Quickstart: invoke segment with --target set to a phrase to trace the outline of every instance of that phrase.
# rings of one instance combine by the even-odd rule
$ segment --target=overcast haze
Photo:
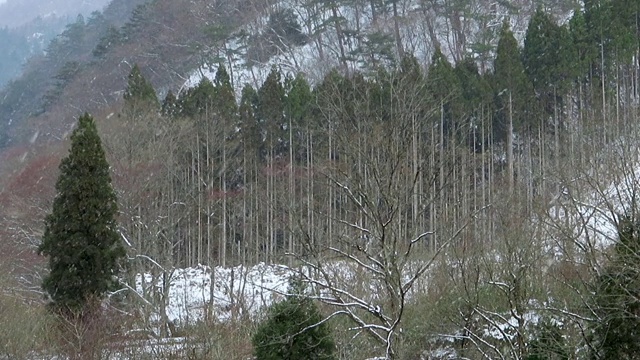
[[[80,13],[87,14],[95,10],[101,10],[111,0],[0,0],[0,27],[8,26],[13,27],[21,25],[39,16],[48,16],[52,15],[61,16],[69,16],[73,18]]]

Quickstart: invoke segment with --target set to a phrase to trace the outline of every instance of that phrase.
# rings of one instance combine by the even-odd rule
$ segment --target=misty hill
[[[50,134],[54,140],[67,132],[71,123],[63,120],[81,109],[92,111],[109,106],[121,99],[125,78],[133,63],[138,63],[162,96],[170,89],[179,90],[192,75],[208,71],[207,67],[223,61],[229,69],[237,91],[246,83],[258,86],[273,64],[292,73],[303,72],[317,81],[333,67],[347,71],[360,70],[371,71],[379,66],[393,66],[397,58],[404,53],[414,53],[423,65],[429,62],[434,49],[439,48],[453,61],[459,61],[467,56],[475,56],[482,71],[490,69],[491,56],[497,43],[498,29],[504,19],[508,18],[520,40],[529,17],[535,9],[534,2],[514,2],[499,4],[476,0],[454,7],[416,0],[387,3],[373,1],[369,3],[333,1],[319,3],[299,0],[274,4],[260,0],[207,2],[203,1],[116,1],[107,6],[101,16],[94,14],[84,18],[84,24],[72,24],[49,45],[46,55],[33,58],[24,68],[24,74],[3,91],[0,106],[0,134],[5,134],[4,141],[12,137],[20,143],[32,137],[36,124],[40,134]],[[555,16],[562,20],[573,6],[571,2],[558,2],[553,8]],[[31,129],[24,128],[22,121],[32,117]]]
[[[49,17],[68,18],[74,18],[79,14],[87,15],[93,11],[100,10],[111,1],[107,0],[49,0],[45,1],[37,0],[6,0],[0,4],[0,27],[17,27],[25,24],[38,17],[45,19]]]

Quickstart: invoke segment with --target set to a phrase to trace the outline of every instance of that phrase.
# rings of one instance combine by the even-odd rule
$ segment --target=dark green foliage
[[[269,29],[267,38],[278,47],[283,45],[287,46],[296,45],[303,45],[306,41],[306,37],[302,32],[301,28],[296,15],[291,7],[284,9],[278,10],[270,14],[267,28]]]
[[[534,130],[540,124],[536,120],[536,106],[533,88],[525,72],[516,40],[506,21],[502,29],[497,49],[497,53],[494,65],[494,89],[496,97],[496,108],[498,112],[494,128],[498,141],[506,138],[506,131],[510,116],[513,116],[513,124],[516,131]]]
[[[304,120],[308,117],[309,110],[313,97],[310,86],[306,79],[301,74],[297,74],[294,79],[288,78],[285,83],[287,90],[285,101],[286,103],[286,109],[287,117],[291,118],[294,124],[302,124]]]
[[[270,14],[268,23],[265,32],[251,36],[249,40],[249,48],[247,52],[248,62],[252,64],[265,64],[271,57],[284,51],[289,47],[303,45],[307,40],[307,36],[303,33],[295,12],[289,8],[277,10]]]
[[[438,123],[444,126],[444,132],[449,135],[456,133],[460,126],[460,115],[459,98],[461,94],[461,86],[452,66],[439,49],[438,48],[432,57],[432,61],[426,79],[428,92],[433,102],[434,109],[436,109],[433,120]]]
[[[291,139],[287,139],[294,143],[288,145],[293,147],[295,160],[300,162],[305,157],[306,151],[306,143],[303,135],[305,126],[309,123],[309,119],[311,112],[311,105],[313,101],[313,95],[310,86],[305,78],[301,74],[297,74],[295,78],[287,78],[285,81],[286,94],[285,101],[285,116],[291,131]]]
[[[636,219],[629,217],[623,217],[618,225],[618,238],[611,261],[597,277],[594,285],[594,309],[598,317],[592,326],[592,332],[593,338],[590,345],[593,359],[640,359],[640,319],[638,315],[640,311],[640,223]]]
[[[122,43],[124,40],[123,36],[118,29],[114,26],[109,26],[105,34],[99,41],[92,53],[96,57],[100,58],[104,56],[111,48],[117,45]]]
[[[448,107],[455,102],[460,95],[460,85],[451,65],[447,59],[442,53],[439,48],[434,52],[426,80],[429,93],[432,97],[435,105]]]
[[[170,89],[162,103],[161,110],[161,114],[171,118],[176,117],[179,113],[178,100]]]
[[[365,35],[357,48],[351,52],[351,55],[359,58],[359,64],[362,69],[366,71],[373,71],[382,66],[393,66],[395,59],[394,47],[395,45],[393,36],[381,31],[375,31]]]
[[[210,80],[205,77],[203,77],[197,86],[189,89],[186,93],[179,98],[179,106],[181,115],[188,117],[193,117],[204,114],[211,109],[215,95],[215,89]]]
[[[323,81],[314,88],[313,92],[316,102],[313,107],[314,119],[320,121],[325,121],[325,119],[337,119],[341,110],[334,105],[344,95],[343,90],[346,79],[335,69],[333,69],[323,77]],[[316,125],[324,127],[326,124],[320,123]]]
[[[62,93],[66,85],[70,83],[74,78],[81,70],[82,66],[78,62],[74,61],[69,62],[65,63],[54,77],[56,81],[43,97],[44,104],[45,108],[55,101]]]
[[[569,68],[573,59],[570,58],[571,44],[569,33],[565,28],[558,26],[548,14],[538,9],[530,21],[524,42],[523,59],[525,70],[538,96],[548,113],[553,114],[553,107],[559,103],[561,97],[568,89]]]
[[[292,295],[283,301],[272,305],[268,310],[267,317],[258,327],[252,339],[256,360],[326,360],[335,359],[334,352],[335,345],[326,323],[319,324],[324,319],[312,300],[306,297],[303,292],[303,288],[299,285],[292,284],[291,288]]]
[[[122,31],[122,39],[127,40],[133,38],[136,33],[139,32],[150,19],[150,15],[152,7],[152,3],[148,1],[136,6],[132,11],[128,22],[123,26]]]
[[[213,113],[223,118],[223,120],[231,123],[235,122],[235,117],[237,113],[237,105],[234,91],[230,81],[230,78],[223,64],[219,64],[214,81],[214,94]]]
[[[256,91],[250,85],[246,85],[243,89],[238,112],[239,114],[239,126],[243,147],[243,151],[247,160],[257,159],[261,158],[263,149],[262,144],[262,135],[260,125],[257,120],[256,113],[258,105],[258,96]]]
[[[480,74],[475,62],[471,58],[467,58],[458,63],[454,71],[461,86],[461,95],[458,104],[463,123],[463,128],[468,129],[467,137],[467,141],[471,149],[476,152],[481,151],[483,143],[487,143],[489,138],[489,132],[488,128],[494,108],[493,107],[493,91],[486,77]]]
[[[405,53],[395,74],[394,79],[397,95],[395,100],[399,109],[402,109],[412,116],[419,122],[429,117],[429,113],[433,110],[432,103],[425,80],[422,68],[417,59],[412,53]]]
[[[571,74],[573,80],[582,80],[587,79],[590,72],[591,66],[598,59],[598,52],[594,45],[590,40],[584,13],[578,9],[574,13],[569,22],[569,31],[572,45],[571,54],[572,61]]]
[[[280,71],[276,67],[272,67],[270,72],[262,86],[258,91],[258,99],[257,118],[266,133],[266,147],[272,157],[280,155],[284,152],[283,141],[285,135],[283,131],[285,96],[284,88],[282,84]]]
[[[371,120],[388,123],[392,118],[392,112],[394,108],[393,103],[394,99],[393,92],[392,76],[384,67],[378,68],[372,81],[368,82],[368,90],[370,111]],[[342,78],[340,83],[338,83],[338,88],[340,92],[337,99],[340,104],[340,99],[345,98],[346,94],[350,93],[349,79],[345,78]],[[351,107],[350,103],[347,107],[347,108]]]
[[[102,298],[108,290],[116,290],[119,261],[126,255],[116,228],[117,205],[115,193],[111,185],[109,169],[93,117],[86,114],[79,118],[78,124],[71,136],[71,146],[69,154],[60,164],[60,173],[56,186],[57,195],[54,200],[52,212],[45,218],[45,231],[39,253],[48,256],[50,273],[44,277],[42,287],[49,295],[52,308],[65,311],[79,311],[91,301]]]
[[[467,58],[459,62],[454,70],[459,82],[461,85],[461,100],[464,104],[463,106],[465,110],[463,112],[466,116],[470,116],[478,109],[491,106],[493,101],[492,90],[491,86],[485,77],[481,75],[473,59]]]
[[[128,83],[124,95],[125,107],[131,109],[137,109],[146,110],[150,108],[156,108],[158,105],[157,95],[153,87],[145,78],[142,74],[137,64],[135,64],[128,76]]]
[[[605,68],[609,67],[610,69],[620,61],[629,61],[634,52],[637,50],[638,42],[638,15],[640,11],[640,6],[636,0],[585,0],[584,4],[587,29],[592,46],[594,46],[598,52],[603,51],[599,55],[604,57]],[[594,66],[599,69],[601,65],[594,61]]]
[[[412,54],[405,54],[405,56],[401,59],[399,69],[400,76],[407,81],[418,83],[421,83],[424,79],[421,67],[416,57]]]
[[[525,359],[528,360],[568,360],[570,352],[565,342],[562,332],[562,330],[558,325],[546,320],[544,320],[536,325],[535,339],[530,342],[528,346],[528,354]]]
[[[611,11],[613,20],[611,23],[614,33],[615,31],[613,42],[614,51],[617,56],[617,60],[622,61],[626,63],[632,60],[633,57],[640,45],[640,1],[634,0],[612,0]]]

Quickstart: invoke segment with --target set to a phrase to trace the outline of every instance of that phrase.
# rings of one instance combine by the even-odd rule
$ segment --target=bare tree
[[[331,158],[313,166],[325,180],[322,192],[330,197],[329,207],[317,212],[317,216],[326,219],[326,228],[319,224],[310,229],[302,223],[298,230],[302,239],[303,251],[295,254],[303,266],[300,274],[317,290],[315,298],[335,307],[335,311],[330,316],[345,315],[353,321],[356,334],[366,334],[380,345],[379,351],[385,360],[401,357],[403,336],[402,329],[406,308],[417,290],[426,288],[425,277],[445,249],[458,239],[470,221],[483,207],[474,212],[458,212],[456,220],[444,224],[438,213],[432,216],[428,212],[433,209],[444,214],[448,210],[431,206],[443,195],[445,186],[457,189],[454,185],[458,179],[440,182],[439,171],[453,172],[451,161],[442,167],[436,160],[444,157],[428,155],[431,150],[440,151],[437,147],[417,143],[405,140],[428,135],[434,129],[418,98],[422,84],[410,76],[393,75],[381,85],[354,81],[350,93],[332,92],[334,97],[319,102],[325,106],[323,124],[332,128]],[[390,102],[375,104],[364,93],[374,86],[381,86]],[[440,226],[427,225],[432,218],[438,221]],[[342,100],[351,101],[343,107]]]

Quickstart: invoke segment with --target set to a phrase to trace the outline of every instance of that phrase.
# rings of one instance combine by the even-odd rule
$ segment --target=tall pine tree
[[[523,59],[525,70],[535,90],[537,97],[548,114],[552,114],[561,107],[562,97],[568,90],[569,70],[573,59],[569,57],[571,49],[571,41],[567,29],[556,25],[550,15],[539,8],[531,19],[529,25],[524,42]]]
[[[535,100],[533,88],[526,74],[521,60],[517,42],[507,22],[504,22],[496,53],[496,58],[494,64],[494,77],[496,96],[496,106],[498,110],[497,123],[493,126],[499,141],[507,137],[506,132],[510,118],[513,122],[514,131],[525,131],[536,127]]]
[[[60,174],[56,184],[56,196],[53,203],[52,213],[46,217],[43,241],[39,248],[39,253],[48,256],[50,273],[43,280],[42,287],[49,294],[52,308],[59,311],[81,311],[92,301],[101,299],[107,291],[116,289],[119,260],[125,256],[125,252],[116,229],[117,202],[115,193],[112,187],[109,168],[94,120],[88,113],[79,118],[78,124],[71,136],[71,146],[69,154],[60,164]]]
[[[153,87],[145,78],[142,74],[137,64],[135,64],[128,76],[128,83],[124,94],[125,106],[126,109],[131,110],[142,111],[150,109],[157,108],[159,105],[156,93]]]
[[[284,126],[285,91],[282,84],[280,72],[274,65],[262,86],[258,91],[258,104],[257,113],[258,119],[266,133],[266,146],[270,157],[276,157],[284,154],[285,149],[283,140],[286,135],[283,130]]]

